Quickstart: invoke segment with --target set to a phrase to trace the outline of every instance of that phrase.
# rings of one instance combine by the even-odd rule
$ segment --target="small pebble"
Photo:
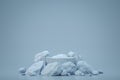
[[[19,69],[19,73],[25,73],[26,72],[26,68],[23,67]]]

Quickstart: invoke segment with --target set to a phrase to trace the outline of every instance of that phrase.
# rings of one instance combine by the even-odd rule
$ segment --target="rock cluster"
[[[76,54],[73,52],[72,51],[67,54],[60,54],[50,57],[49,58],[50,53],[48,51],[45,51],[41,52],[35,55],[34,63],[27,69],[25,68],[24,67],[19,69],[19,73],[22,75],[26,75],[33,76],[40,75],[55,76],[68,76],[73,75],[80,76],[91,75],[89,76],[96,75],[104,73],[103,72],[95,70],[81,58],[81,56]]]

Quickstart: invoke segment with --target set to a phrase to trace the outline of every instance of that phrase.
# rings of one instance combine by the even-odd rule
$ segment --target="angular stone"
[[[84,73],[87,74],[91,74],[93,70],[91,66],[84,61],[78,61],[77,64],[78,71],[79,70]]]
[[[45,59],[45,56],[46,58],[49,54],[49,52],[48,51],[44,51],[42,52],[41,52],[35,55],[35,59],[34,60],[35,62],[40,61]]]
[[[63,70],[61,74],[63,76],[67,76],[68,74],[69,73],[65,70]]]
[[[74,63],[70,62],[66,62],[62,64],[61,67],[62,71],[66,71],[66,72],[71,74],[72,76],[74,74],[77,68]]]
[[[59,54],[51,57],[47,56],[49,55],[49,52],[48,51],[45,51],[41,52],[35,55],[34,63],[35,61],[35,63],[30,66],[27,70],[25,68],[21,68],[19,69],[19,73],[22,75],[28,75],[33,76],[41,74],[42,75],[57,76],[61,76],[59,75],[64,76],[77,75],[82,76],[86,75],[86,74],[91,76],[94,75],[103,74],[103,72],[94,70],[91,66],[84,61],[83,61],[81,56],[78,54],[73,53],[75,52],[70,51],[67,55],[65,54]]]
[[[27,75],[34,76],[38,74],[40,74],[41,71],[43,67],[44,62],[42,61],[38,61],[40,62],[37,62],[33,64],[27,69],[26,74]]]
[[[41,71],[41,75],[56,75],[60,73],[56,73],[60,71],[58,70],[59,68],[59,63],[58,62],[54,62],[52,63],[47,64],[43,70]]]

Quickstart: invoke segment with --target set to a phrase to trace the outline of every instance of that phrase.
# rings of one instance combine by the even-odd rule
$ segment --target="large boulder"
[[[46,58],[49,54],[49,52],[48,51],[44,51],[42,52],[41,52],[35,55],[35,59],[34,60],[35,62],[40,61],[45,59],[45,56]]]
[[[98,71],[94,69],[88,64],[84,61],[78,61],[77,63],[77,67],[80,73],[80,75],[81,75],[85,74],[83,75],[89,74],[90,76],[94,75],[103,74],[103,73],[104,72]],[[78,73],[77,71],[76,73]]]
[[[91,74],[93,70],[93,68],[88,64],[84,61],[79,61],[78,60],[77,65],[78,70],[79,70],[83,73],[87,74]]]
[[[40,74],[41,71],[43,67],[44,62],[42,61],[38,61],[40,62],[37,62],[31,65],[26,71],[26,75],[33,76]]]
[[[62,72],[61,71],[59,67],[59,63],[58,62],[54,62],[52,63],[48,63],[43,70],[42,69],[41,75],[46,75],[50,76],[54,75],[58,75]]]
[[[63,72],[62,76],[63,74],[66,75],[70,75],[68,74],[73,75],[77,68],[75,64],[71,62],[66,62],[61,65],[61,69]]]

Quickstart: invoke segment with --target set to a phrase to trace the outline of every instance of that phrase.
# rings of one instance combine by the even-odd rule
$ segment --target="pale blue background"
[[[6,77],[13,76],[18,76],[18,71],[17,73],[18,68],[23,66],[27,67],[33,63],[34,55],[39,52],[45,50],[49,50],[51,53],[51,55],[61,53],[66,53],[71,50],[82,55],[85,60],[95,68],[103,71],[105,76],[109,77],[114,75],[116,79],[119,75],[120,67],[120,32],[120,0],[0,0],[0,75],[1,79]]]

